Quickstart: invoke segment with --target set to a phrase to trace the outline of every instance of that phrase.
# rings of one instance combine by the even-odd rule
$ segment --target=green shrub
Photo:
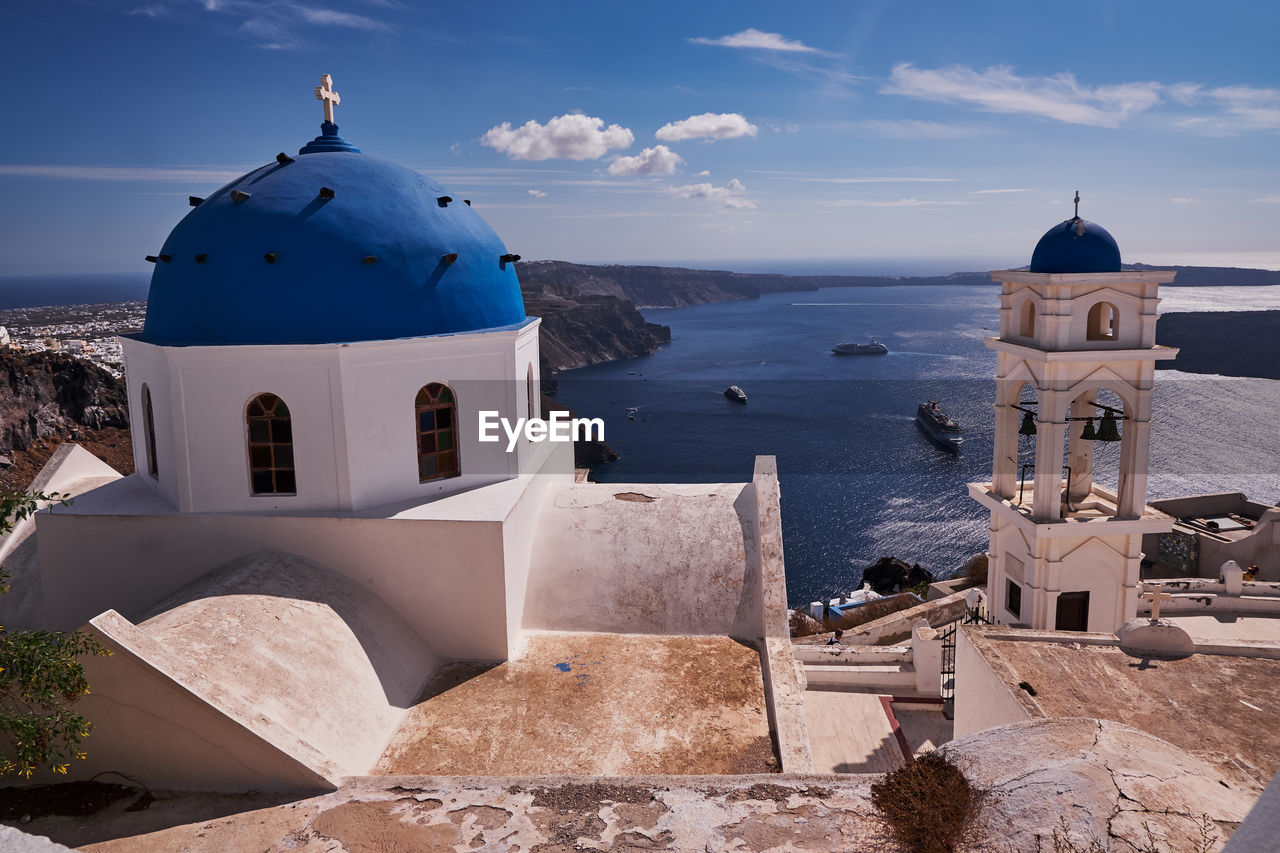
[[[64,774],[71,758],[85,758],[78,745],[88,735],[92,725],[68,707],[90,691],[79,658],[87,654],[106,656],[111,653],[85,634],[41,631],[7,632],[0,625],[0,734],[9,744],[0,753],[0,775],[14,773],[28,778],[43,766]],[[66,495],[33,492],[0,492],[0,537],[10,532],[18,522],[30,516],[43,503],[68,503]],[[0,570],[0,592],[8,592],[7,575]]]

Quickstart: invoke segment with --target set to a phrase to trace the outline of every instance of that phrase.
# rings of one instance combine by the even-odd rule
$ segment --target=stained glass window
[[[251,486],[252,494],[296,494],[296,480],[293,455],[291,417],[287,405],[274,394],[264,393],[250,400],[246,410]]]
[[[415,402],[415,425],[417,437],[418,470],[420,482],[455,476],[460,473],[459,456],[457,442],[457,421],[455,400],[452,390],[442,383],[430,383],[418,391]]]

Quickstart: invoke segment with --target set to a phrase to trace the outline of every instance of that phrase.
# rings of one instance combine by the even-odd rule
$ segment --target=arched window
[[[1022,337],[1030,338],[1034,337],[1035,333],[1036,308],[1034,302],[1028,298],[1023,304],[1021,316],[1020,333]]]
[[[429,383],[418,392],[415,402],[415,414],[418,448],[418,466],[420,483],[458,475],[460,471],[457,443],[456,406],[452,389],[441,383]]]
[[[537,417],[538,403],[538,392],[535,386],[533,368],[531,363],[527,370],[526,390],[527,396],[527,417],[531,421]]]
[[[1098,302],[1091,307],[1088,314],[1086,339],[1100,341],[1117,340],[1117,312],[1115,306],[1106,302]]]
[[[151,397],[147,384],[143,383],[141,390],[141,398],[143,411],[144,431],[144,439],[148,473],[153,478],[158,478],[158,470],[153,408]]]
[[[265,393],[253,398],[246,407],[251,484],[252,494],[296,494],[296,485],[290,412],[283,400],[273,394]]]

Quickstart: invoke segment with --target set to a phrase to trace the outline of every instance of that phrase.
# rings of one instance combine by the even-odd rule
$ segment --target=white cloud
[[[535,198],[541,199],[547,196],[547,192],[534,189],[529,189],[528,192],[529,195]]]
[[[1179,122],[1180,126],[1214,135],[1225,135],[1254,130],[1280,130],[1280,89],[1243,86],[1230,86],[1207,89],[1189,84],[1178,84],[1185,88],[1180,102],[1190,105],[1206,104],[1219,110],[1220,114],[1192,117]]]
[[[514,130],[508,121],[492,128],[481,137],[481,142],[517,160],[571,159],[576,160],[597,159],[603,156],[611,149],[629,147],[634,141],[634,134],[628,129],[613,123],[605,128],[603,119],[579,114],[567,114],[550,119],[545,126],[532,119]]]
[[[153,18],[166,18],[170,17],[170,10],[162,3],[155,3],[132,9],[127,12],[128,15],[140,15]]]
[[[874,119],[854,123],[855,128],[872,135],[888,138],[913,139],[940,139],[963,138],[987,134],[993,131],[971,125],[959,125],[920,120],[886,120]]]
[[[187,168],[142,168],[65,165],[0,165],[0,175],[7,175],[61,179],[84,180],[133,181],[208,182],[226,182],[245,174],[249,168],[234,170]]]
[[[654,134],[657,139],[670,142],[701,138],[716,139],[729,139],[744,136],[756,136],[759,128],[749,122],[741,115],[736,113],[718,114],[708,112],[676,122],[666,124]]]
[[[986,189],[974,191],[972,194],[998,194],[1019,193],[1028,192],[1029,188],[1001,188],[997,189]]]
[[[689,39],[694,43],[718,46],[787,52],[820,53],[817,49],[808,46],[799,41],[787,39],[780,34],[759,31],[753,28],[749,28],[740,32],[715,39],[702,37]]]
[[[692,177],[707,177],[711,174],[709,170],[703,170],[696,173]]]
[[[820,177],[802,177],[798,179],[807,182],[845,184],[912,183],[953,183],[958,180],[952,178],[922,177],[877,176],[871,177],[838,178]]]
[[[1252,203],[1275,204],[1280,204],[1280,195],[1270,195],[1249,200]]]
[[[615,156],[608,169],[610,175],[669,175],[674,173],[677,166],[684,161],[680,156],[671,151],[665,145],[658,145],[651,148],[646,148],[634,156]]]
[[[1184,197],[1174,197],[1169,200],[1171,203],[1179,205],[1197,205],[1201,204],[1200,200],[1194,198]]]
[[[698,200],[707,200],[719,202],[724,209],[751,209],[757,207],[754,203],[739,196],[747,188],[736,178],[730,181],[727,185],[718,187],[708,182],[666,188],[667,192],[679,198]]]
[[[880,92],[948,103],[967,103],[992,112],[1035,115],[1068,123],[1108,127],[1116,126],[1129,117],[1149,109],[1159,103],[1162,86],[1155,82],[1140,82],[1092,87],[1080,85],[1070,73],[1062,73],[1049,77],[1019,77],[1008,66],[996,66],[981,72],[958,64],[940,69],[919,69],[908,63],[900,63],[892,69],[889,82]]]
[[[291,6],[304,22],[315,25],[337,26],[368,31],[385,32],[391,32],[391,28],[382,22],[360,15],[326,9],[315,9],[297,5]]]
[[[921,200],[913,198],[906,198],[893,201],[882,201],[859,199],[846,199],[822,203],[831,207],[859,207],[882,208],[915,208],[971,205],[975,202],[963,201]]]

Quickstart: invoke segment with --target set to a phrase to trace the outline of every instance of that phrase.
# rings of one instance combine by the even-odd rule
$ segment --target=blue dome
[[[486,329],[520,324],[526,317],[518,280],[502,241],[474,210],[432,180],[406,168],[362,154],[337,135],[337,127],[326,122],[322,135],[302,149],[296,159],[281,158],[224,186],[195,207],[171,232],[155,264],[142,340],[159,345],[292,344],[380,340]]]
[[[1060,223],[1045,233],[1034,249],[1029,271],[1035,273],[1108,273],[1121,271],[1121,255],[1116,241],[1104,228],[1094,223],[1077,218]]]

